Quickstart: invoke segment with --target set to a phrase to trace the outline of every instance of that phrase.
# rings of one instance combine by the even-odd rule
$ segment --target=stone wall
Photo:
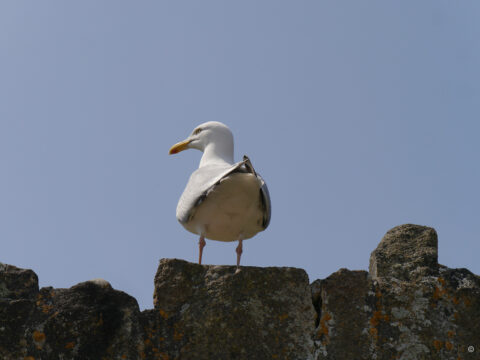
[[[85,360],[122,359],[346,359],[480,359],[480,278],[465,269],[450,269],[437,263],[437,234],[432,228],[408,224],[394,228],[387,233],[371,256],[369,272],[341,269],[327,278],[310,283],[303,269],[243,267],[239,273],[235,273],[235,267],[199,265],[176,259],[161,259],[155,279],[154,309],[140,312],[136,300],[123,292],[114,289],[105,280],[93,280],[78,284],[69,289],[38,288],[38,279],[33,271],[0,264],[0,359],[10,360],[71,359]]]

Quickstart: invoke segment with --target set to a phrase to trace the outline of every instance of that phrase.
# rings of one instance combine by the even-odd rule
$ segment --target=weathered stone
[[[312,335],[314,330],[315,312],[310,297],[308,278],[304,270],[292,268],[267,268],[245,267],[237,274],[234,266],[204,266],[190,263],[180,260],[162,260],[155,278],[155,309],[166,321],[167,327],[170,331],[161,335],[166,338],[161,351],[174,358],[193,359],[307,359],[312,357],[313,351]],[[175,352],[168,352],[173,346],[177,346]]]
[[[369,271],[371,276],[375,279],[386,277],[392,277],[401,280],[409,281],[411,279],[425,276],[438,274],[438,241],[436,231],[432,228],[416,225],[406,224],[394,228],[388,231],[381,241],[376,250],[372,252],[370,259]]]
[[[314,304],[320,316],[317,325],[315,336],[315,341],[317,348],[316,354],[319,359],[371,359],[369,335],[363,330],[372,312],[370,290],[371,282],[366,271],[352,271],[345,269],[341,269],[324,280],[316,280],[312,285],[312,293]]]
[[[37,277],[33,271],[0,264],[0,360],[89,360],[126,359],[130,360],[185,359],[313,359],[346,360],[375,359],[379,360],[402,359],[469,360],[480,359],[480,278],[465,269],[450,269],[437,263],[437,239],[434,229],[413,225],[403,225],[389,231],[372,254],[369,272],[342,269],[322,280],[316,280],[309,287],[306,273],[300,269],[243,267],[238,274],[232,266],[203,266],[180,260],[161,260],[155,279],[154,309],[140,312],[135,299],[120,291],[114,290],[106,280],[97,279],[78,284],[69,289],[38,288]]]
[[[38,284],[38,277],[32,270],[26,269],[21,269],[11,265],[0,263],[0,298],[13,300],[20,299],[31,299],[39,292]]]
[[[389,231],[372,254],[370,265],[370,276],[363,272],[341,270],[324,280],[318,280],[312,284],[312,296],[320,317],[316,335],[317,359],[401,359],[405,360],[430,359],[440,360],[461,359],[479,359],[480,309],[480,278],[464,269],[449,269],[437,264],[437,237],[434,229],[413,225],[402,225]]]
[[[138,346],[141,342],[142,333],[140,329],[139,312],[136,300],[123,292],[114,290],[108,284],[88,281],[67,289],[42,288],[34,300],[21,299],[12,301],[3,299],[0,302],[0,330],[7,336],[6,341],[0,341],[0,359],[121,359],[134,359],[138,357]],[[15,334],[15,339],[9,334]]]

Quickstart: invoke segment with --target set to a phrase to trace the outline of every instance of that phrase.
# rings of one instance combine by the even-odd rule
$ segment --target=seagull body
[[[233,164],[233,135],[227,126],[218,122],[208,122],[198,126],[187,139],[174,145],[168,153],[173,154],[191,148],[203,151],[203,155],[198,169],[193,172],[178,203],[176,214],[178,221],[189,231],[200,236],[199,247],[199,263],[201,263],[205,238],[213,240],[229,242],[238,240],[237,255],[237,268],[239,266],[242,249],[242,241],[250,238],[267,228],[270,222],[271,210],[270,198],[266,184],[262,177],[255,171],[248,157],[244,156],[242,161]]]

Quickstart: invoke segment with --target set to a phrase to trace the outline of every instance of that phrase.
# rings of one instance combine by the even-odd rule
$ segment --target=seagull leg
[[[236,272],[239,272],[240,270],[240,263],[241,255],[243,251],[242,241],[244,240],[240,239],[237,241],[239,241],[238,245],[236,249],[237,257],[237,267]]]
[[[201,235],[199,241],[199,264],[203,263],[202,262],[202,259],[203,249],[206,244],[205,240],[203,235]]]

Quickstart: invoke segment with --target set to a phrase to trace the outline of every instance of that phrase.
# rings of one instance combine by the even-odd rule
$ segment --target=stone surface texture
[[[243,267],[237,274],[233,266],[199,265],[176,259],[161,259],[155,279],[154,309],[140,312],[136,300],[123,292],[113,289],[106,280],[97,279],[81,283],[68,289],[38,288],[38,278],[33,271],[0,263],[0,360],[50,360],[67,359],[95,360],[118,359],[317,359],[345,360],[354,359],[480,359],[480,278],[465,269],[450,269],[437,263],[438,246],[437,235],[433,228],[408,224],[389,230],[370,257],[369,272],[341,269],[327,278],[309,283],[307,275],[302,269]]]

